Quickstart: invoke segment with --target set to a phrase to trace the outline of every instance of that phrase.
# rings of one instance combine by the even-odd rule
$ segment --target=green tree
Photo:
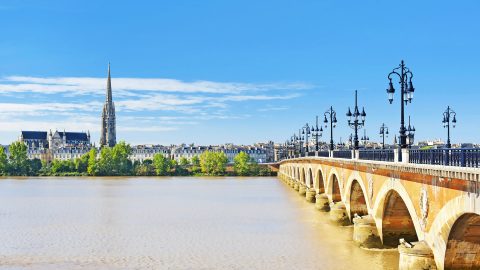
[[[8,163],[7,156],[5,152],[5,148],[2,146],[0,146],[0,175],[4,175],[8,174]]]
[[[21,142],[18,141],[11,144],[9,148],[10,154],[9,161],[9,165],[8,167],[10,176],[11,175],[20,176],[24,176],[28,175],[29,169],[29,163],[27,153],[27,148],[25,144]]]
[[[272,176],[272,172],[270,168],[267,166],[262,166],[259,170],[258,175],[261,176]]]
[[[178,163],[179,164],[174,164],[175,175],[177,175],[184,176],[189,175],[188,167],[189,163],[189,161],[187,158],[183,157],[181,157]]]
[[[134,164],[134,171],[135,175],[140,176],[154,176],[155,174],[155,169],[153,165],[153,161],[150,159],[146,159],[141,163],[138,161],[137,160]]]
[[[29,170],[28,175],[37,176],[38,176],[40,171],[41,171],[42,167],[42,163],[40,159],[36,158],[35,159],[29,160]]]
[[[156,175],[160,176],[164,176],[169,174],[171,172],[172,168],[172,161],[168,158],[166,158],[163,154],[159,153],[157,153],[156,155],[155,153],[153,160],[153,164],[155,169]]]
[[[202,172],[203,173],[207,175],[213,175],[218,176],[223,175],[225,174],[226,166],[228,159],[224,152],[218,152],[204,151],[200,156],[200,164]]]
[[[122,141],[112,147],[105,147],[101,148],[100,153],[97,159],[97,153],[93,148],[89,153],[88,160],[88,164],[87,171],[89,175],[110,176],[117,176],[132,175],[133,171],[133,164],[129,158],[132,150],[129,144]]]
[[[70,160],[53,160],[50,167],[51,169],[51,173],[54,175],[62,175],[66,173],[71,173],[76,171],[74,162]]]
[[[74,164],[75,162],[75,168],[77,172],[82,173],[86,173],[88,168],[89,158],[89,153],[85,153],[79,158],[75,159]]]
[[[102,148],[101,148],[99,157],[96,163],[96,175],[103,176],[112,176],[116,175],[116,171],[114,169],[113,163],[112,148],[108,147],[104,147]]]
[[[246,176],[251,174],[251,168],[250,163],[251,159],[249,155],[243,151],[234,157],[234,171],[236,175],[241,176]]]
[[[185,166],[189,165],[189,162],[187,158],[183,157],[181,157],[179,163],[180,166],[187,167]]]
[[[121,141],[112,148],[111,153],[111,161],[113,162],[112,167],[112,169],[114,173],[114,175],[120,175],[124,176],[127,175],[131,175],[132,171],[132,163],[129,157],[131,154],[132,150],[131,146],[123,141]]]
[[[250,170],[250,175],[253,176],[259,176],[260,174],[261,169],[259,165],[256,161],[252,159],[251,163],[249,164]]]
[[[89,151],[88,156],[88,162],[87,171],[88,175],[93,175],[91,176],[97,175],[97,166],[96,164],[97,152],[95,148],[93,148]]]
[[[39,172],[40,175],[44,176],[51,175],[51,163],[47,162],[46,160],[42,160],[41,163],[42,166]]]
[[[200,173],[201,172],[200,161],[199,157],[196,154],[193,158],[192,156],[191,162],[192,166],[191,167],[191,172],[194,174]]]

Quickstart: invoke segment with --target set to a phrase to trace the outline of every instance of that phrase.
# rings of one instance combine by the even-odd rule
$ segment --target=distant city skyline
[[[17,139],[21,130],[91,131],[92,142],[99,143],[102,111],[105,95],[108,62],[112,64],[112,88],[116,109],[117,141],[124,140],[133,144],[185,144],[210,145],[227,143],[246,144],[272,140],[281,144],[306,123],[313,124],[317,114],[322,121],[325,110],[332,104],[337,113],[338,123],[334,133],[335,142],[346,141],[352,131],[347,125],[346,110],[354,104],[354,90],[358,89],[359,104],[367,113],[365,125],[371,141],[381,141],[378,130],[383,122],[389,127],[390,135],[385,142],[391,144],[399,129],[399,98],[397,90],[393,104],[388,104],[386,90],[388,86],[387,74],[403,60],[414,73],[415,95],[412,103],[406,107],[406,116],[411,115],[416,130],[415,142],[439,138],[446,142],[446,131],[442,126],[442,114],[448,104],[457,112],[458,126],[452,130],[452,143],[468,142],[480,143],[477,121],[480,115],[475,103],[480,97],[478,86],[480,38],[476,34],[480,19],[477,15],[480,3],[473,1],[454,3],[406,1],[403,6],[375,1],[352,2],[344,5],[327,2],[298,1],[294,4],[278,1],[246,1],[231,3],[214,1],[190,2],[167,2],[146,1],[132,5],[122,5],[112,1],[74,3],[59,1],[22,1],[22,3],[0,3],[0,22],[3,26],[0,48],[0,144],[8,144]],[[321,141],[328,140],[329,131],[325,131]]]

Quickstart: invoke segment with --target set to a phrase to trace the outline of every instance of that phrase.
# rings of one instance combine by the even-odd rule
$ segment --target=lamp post
[[[388,128],[383,122],[382,125],[380,128],[380,132],[379,134],[381,135],[382,139],[382,149],[385,149],[385,137],[388,137],[389,131],[388,132]]]
[[[416,131],[414,126],[411,126],[410,120],[410,116],[409,114],[408,126],[406,130],[407,132],[408,146],[409,148],[413,145],[414,141],[414,135],[415,131]]]
[[[357,105],[357,90],[355,90],[355,105],[353,115],[349,106],[348,111],[346,115],[348,118],[348,123],[349,127],[353,128],[355,132],[354,133],[354,150],[356,150],[359,148],[358,135],[358,129],[363,127],[364,126],[366,114],[364,108],[362,108],[362,112],[360,114],[360,112]]]
[[[413,74],[405,65],[403,59],[400,65],[391,72],[390,72],[388,76],[389,82],[389,88],[387,89],[388,99],[391,105],[393,101],[393,97],[395,92],[392,81],[392,75],[397,75],[399,78],[399,83],[401,87],[401,93],[400,91],[401,99],[401,110],[400,133],[400,148],[407,148],[406,135],[406,130],[404,122],[404,106],[411,102],[413,98],[414,90],[415,92],[412,82]]]
[[[309,142],[308,137],[310,133],[311,135],[311,130],[309,125],[308,124],[307,122],[302,128],[302,135],[305,135],[305,145],[306,155],[308,155],[309,149]]]
[[[293,156],[295,156],[297,151],[296,147],[297,143],[297,139],[298,139],[295,133],[294,133],[292,137],[291,138],[292,151]]]
[[[336,126],[337,121],[336,116],[336,112],[334,111],[332,105],[324,114],[324,121],[325,127],[326,129],[328,125],[326,124],[330,123],[330,150],[332,151],[334,150],[333,133],[333,128],[337,127]],[[330,120],[327,119],[327,115],[328,117]]]
[[[312,134],[312,136],[315,137],[315,149],[318,153],[319,149],[319,142],[318,138],[322,136],[322,134],[323,130],[321,125],[319,129],[318,122],[318,116],[316,116],[316,122],[314,126],[312,123],[312,130],[311,128]]]
[[[298,140],[299,146],[299,153],[300,157],[302,156],[303,148],[302,146],[303,144],[304,137],[302,135],[302,129],[299,129],[299,134],[298,132],[299,136],[298,135],[299,139],[299,142]]]
[[[447,108],[445,112],[443,114],[443,121],[442,121],[444,129],[445,128],[447,128],[447,141],[446,148],[451,148],[450,135],[450,123],[452,123],[453,128],[455,128],[456,122],[456,112],[452,110],[448,105]],[[450,119],[453,118],[452,120]]]
[[[369,140],[369,138],[366,134],[366,129],[364,129],[364,134],[361,139],[363,143],[364,147],[365,149],[366,147],[366,145]]]

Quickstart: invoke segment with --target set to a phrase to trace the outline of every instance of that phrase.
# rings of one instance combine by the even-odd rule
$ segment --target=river
[[[351,242],[353,227],[339,227],[328,223],[328,214],[319,212],[294,191],[276,178],[197,178],[193,177],[157,178],[48,178],[0,179],[0,269],[219,269],[398,269],[398,254],[396,250],[382,251],[369,251],[357,247]]]

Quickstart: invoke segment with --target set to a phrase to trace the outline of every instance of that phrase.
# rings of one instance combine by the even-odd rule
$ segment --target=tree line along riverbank
[[[4,148],[0,146],[0,175],[5,176],[273,176],[274,174],[267,166],[259,164],[252,160],[247,153],[241,152],[234,159],[234,164],[228,164],[227,156],[222,152],[205,151],[200,156],[195,156],[190,160],[183,157],[178,161],[160,154],[155,154],[153,159],[132,162],[129,158],[132,152],[131,146],[123,141],[112,147],[104,147],[99,150],[93,148],[87,153],[80,157],[73,160],[55,160],[48,162],[37,159],[28,159],[26,145],[20,142],[14,142],[9,147],[10,156],[6,155]]]

